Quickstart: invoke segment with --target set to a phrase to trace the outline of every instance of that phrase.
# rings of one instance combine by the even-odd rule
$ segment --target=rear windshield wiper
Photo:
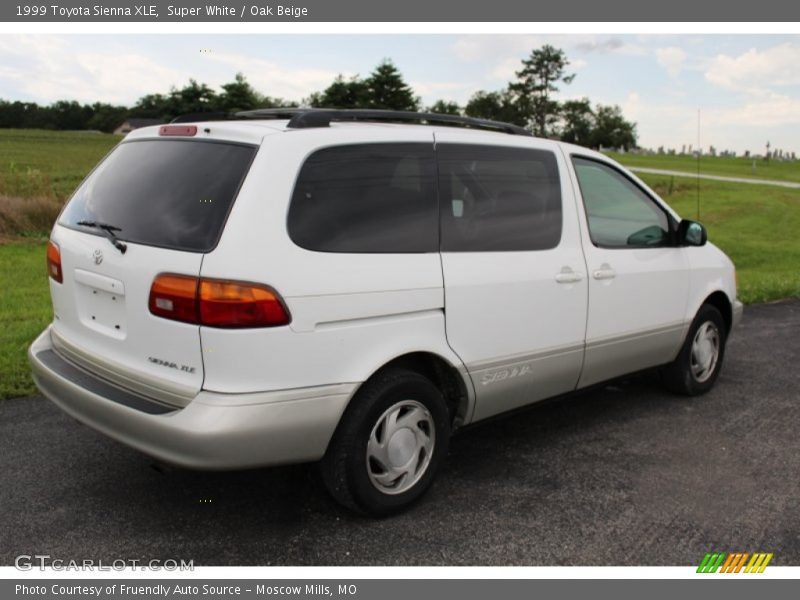
[[[91,220],[82,220],[77,222],[77,225],[87,227],[101,229],[109,240],[123,255],[127,249],[127,245],[116,237],[114,231],[121,231],[121,228],[108,224]]]

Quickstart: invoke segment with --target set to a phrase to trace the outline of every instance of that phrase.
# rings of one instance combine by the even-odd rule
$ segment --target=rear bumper
[[[172,408],[113,386],[72,364],[54,352],[48,327],[31,346],[28,354],[35,382],[44,395],[71,416],[106,435],[164,462],[194,469],[232,469],[311,461],[321,458],[357,384],[343,384],[251,394],[224,394],[202,391],[184,408]]]

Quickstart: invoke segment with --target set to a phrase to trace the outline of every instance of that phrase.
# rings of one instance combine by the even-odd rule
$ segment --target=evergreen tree
[[[181,88],[173,88],[170,93],[167,103],[168,108],[172,117],[184,114],[188,114],[204,112],[213,112],[218,110],[216,93],[207,85],[199,83],[195,79],[190,79],[188,84]]]
[[[335,108],[342,109],[363,108],[366,102],[366,97],[367,91],[365,83],[358,76],[354,76],[349,79],[340,74],[334,80],[323,92],[316,92],[306,101],[311,107],[320,108]]]
[[[452,115],[461,115],[461,107],[455,102],[442,100],[440,99],[428,108],[428,112]]]
[[[88,128],[108,133],[113,132],[119,125],[125,121],[129,113],[129,108],[122,106],[116,106],[100,103],[96,103],[92,105],[93,115],[88,123]]]
[[[167,97],[159,93],[154,94],[149,94],[139,98],[131,109],[131,116],[143,118],[157,118],[166,120],[170,117]]]
[[[626,149],[635,148],[637,142],[636,125],[624,119],[620,106],[609,106],[597,105],[595,112],[595,126],[591,136],[591,146],[595,148],[603,147],[607,148]]]
[[[468,116],[505,122],[523,126],[527,126],[527,120],[525,116],[520,110],[512,94],[507,90],[496,92],[477,91],[470,99],[465,108],[465,114]]]
[[[264,108],[264,98],[257,92],[253,88],[247,81],[245,77],[242,73],[237,73],[234,81],[221,86],[223,91],[219,96],[217,104],[218,109],[222,111],[232,112],[250,110],[258,108]]]
[[[563,51],[550,45],[545,45],[540,48],[533,50],[528,58],[522,61],[523,68],[516,73],[517,80],[508,87],[514,95],[521,112],[527,117],[529,125],[535,134],[542,137],[547,137],[558,118],[559,104],[551,96],[559,91],[558,83],[570,84],[576,75],[567,75],[565,71],[570,62]]]
[[[419,110],[420,100],[414,94],[413,90],[404,80],[398,68],[388,59],[380,63],[364,82],[366,89],[366,103],[368,108],[408,111],[415,111]]]
[[[561,124],[560,139],[567,142],[584,146],[588,146],[592,144],[592,133],[595,126],[595,116],[588,98],[584,98],[580,100],[565,101],[560,108],[561,120]]]

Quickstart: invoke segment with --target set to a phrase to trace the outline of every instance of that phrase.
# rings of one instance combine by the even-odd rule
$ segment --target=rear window
[[[210,251],[216,245],[228,213],[257,149],[251,146],[207,141],[167,140],[145,140],[120,144],[91,174],[71,198],[59,221],[63,225],[92,232],[77,224],[81,221],[93,221],[108,224],[120,230],[115,232],[120,239],[134,243],[198,252]]]
[[[417,253],[438,251],[438,213],[435,189],[435,164],[432,144],[402,143],[398,144],[365,144],[331,147],[320,150],[311,155],[302,166],[294,191],[288,217],[288,230],[291,238],[297,245],[310,250],[328,252],[373,253]]]

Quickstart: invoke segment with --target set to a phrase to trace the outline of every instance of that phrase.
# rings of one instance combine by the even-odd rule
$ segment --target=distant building
[[[130,118],[126,120],[114,130],[114,134],[121,135],[127,134],[136,129],[143,127],[163,124],[165,122],[161,119],[153,118]]]

